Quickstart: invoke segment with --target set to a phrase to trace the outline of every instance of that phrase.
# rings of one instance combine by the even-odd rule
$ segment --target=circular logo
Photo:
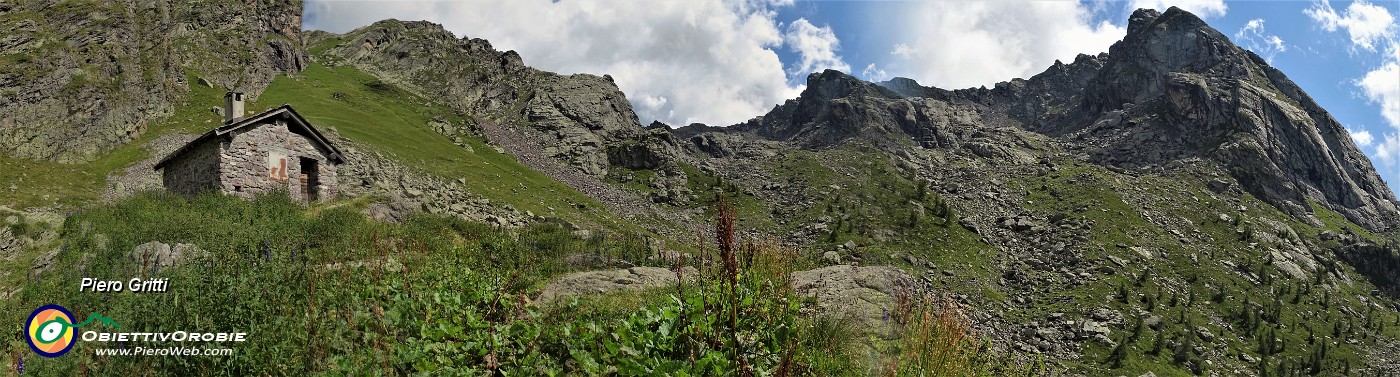
[[[52,358],[60,356],[68,352],[76,342],[75,338],[74,321],[72,313],[62,306],[49,304],[38,308],[30,315],[26,330],[28,342],[32,349],[41,356]]]

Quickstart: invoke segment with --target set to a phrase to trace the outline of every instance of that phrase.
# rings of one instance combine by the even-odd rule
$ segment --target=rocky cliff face
[[[459,111],[482,121],[525,125],[540,136],[539,142],[546,153],[591,175],[606,175],[610,163],[632,167],[657,163],[640,161],[633,157],[643,153],[667,161],[675,155],[675,149],[666,133],[646,132],[639,123],[630,103],[609,77],[586,74],[562,75],[527,67],[515,51],[498,52],[485,39],[457,38],[436,23],[387,20],[336,37],[326,54],[334,58],[331,64],[346,63],[429,97],[443,101]],[[642,153],[638,144],[657,147]]]
[[[1250,192],[1268,201],[1288,213],[1306,219],[1311,211],[1307,201],[1318,202],[1373,230],[1395,226],[1397,221],[1395,198],[1364,155],[1354,145],[1343,127],[1296,85],[1256,55],[1232,44],[1227,38],[1190,13],[1174,8],[1161,14],[1145,9],[1134,13],[1127,36],[1112,47],[1104,66],[1085,86],[1081,105],[1066,112],[1069,123],[1039,130],[1077,142],[1098,162],[1127,166],[1159,166],[1174,160],[1203,157],[1221,164]]]
[[[1034,162],[1030,147],[1013,130],[1043,134],[1057,141],[1050,149],[1061,148],[1093,163],[1131,171],[1152,172],[1205,162],[1217,164],[1247,191],[1305,222],[1319,224],[1309,203],[1313,201],[1371,229],[1387,229],[1398,224],[1395,197],[1347,135],[1343,127],[1292,82],[1253,53],[1240,48],[1192,14],[1174,7],[1163,13],[1145,9],[1133,14],[1127,35],[1103,55],[1081,55],[1069,64],[1059,62],[1032,78],[999,83],[993,88],[947,90],[922,86],[912,80],[900,78],[875,85],[833,70],[811,75],[805,92],[765,115],[728,129],[686,129],[678,131],[692,150],[708,154],[721,133],[790,142],[806,148],[824,148],[854,138],[886,146],[888,150],[903,148],[899,140],[913,140],[918,146],[958,151],[981,157]]]
[[[301,7],[299,2],[266,0],[253,2],[226,2],[170,3],[139,1],[99,2],[9,2],[0,4],[0,103],[0,153],[16,157],[75,162],[88,160],[143,133],[147,122],[169,114],[188,92],[187,74],[198,73],[208,84],[237,89],[256,96],[279,73],[300,71],[305,62],[299,35]]]

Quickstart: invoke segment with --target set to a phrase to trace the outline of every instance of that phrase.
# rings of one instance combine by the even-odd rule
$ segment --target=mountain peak
[[[1162,15],[1162,14],[1154,9],[1146,8],[1135,10],[1129,19],[1128,32],[1129,35],[1135,34]]]
[[[1173,7],[1162,13],[1143,8],[1133,13],[1126,37],[1112,46],[1105,64],[1085,86],[1076,121],[1057,123],[1068,128],[1053,130],[1056,135],[1093,135],[1095,161],[1122,166],[1161,166],[1170,161],[1209,156],[1222,164],[1248,191],[1288,213],[1310,222],[1309,200],[1343,213],[1348,219],[1374,230],[1396,225],[1394,198],[1367,160],[1350,141],[1344,128],[1284,75],[1189,12]]]
[[[816,99],[827,100],[858,95],[874,95],[884,97],[898,97],[898,95],[888,90],[868,82],[861,80],[843,72],[830,69],[810,74],[807,80],[807,88],[800,94],[803,99]]]

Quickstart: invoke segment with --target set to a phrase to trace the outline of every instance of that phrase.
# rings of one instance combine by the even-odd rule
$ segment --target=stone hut
[[[310,202],[334,198],[338,192],[336,165],[343,162],[341,153],[303,117],[287,104],[250,116],[243,117],[243,93],[231,93],[225,95],[224,123],[173,152],[153,167],[162,171],[163,186],[171,192],[188,196],[211,190],[247,197],[260,193],[285,189],[295,201]]]

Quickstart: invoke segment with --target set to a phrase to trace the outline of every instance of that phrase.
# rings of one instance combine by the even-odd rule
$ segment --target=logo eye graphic
[[[52,358],[65,354],[72,348],[75,343],[73,316],[71,312],[59,305],[49,304],[36,309],[29,318],[27,330],[27,339],[32,349],[41,356]]]
[[[37,337],[36,338],[41,344],[49,344],[58,341],[68,328],[68,323],[58,319],[54,319],[40,325],[40,329]]]

